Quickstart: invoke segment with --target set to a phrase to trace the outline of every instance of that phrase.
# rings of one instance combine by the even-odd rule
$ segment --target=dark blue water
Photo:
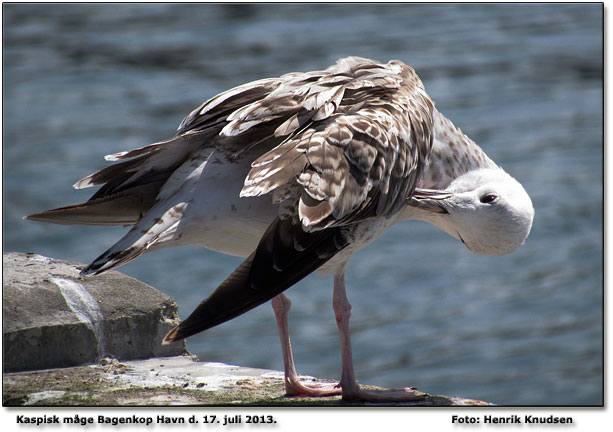
[[[144,145],[171,136],[183,116],[205,99],[243,82],[293,71],[324,68],[341,57],[355,55],[382,60],[399,59],[415,67],[438,108],[526,187],[534,202],[536,214],[532,235],[515,254],[501,258],[474,256],[453,238],[422,222],[398,224],[350,262],[348,280],[356,373],[361,382],[385,386],[411,385],[429,392],[475,398],[502,404],[597,404],[602,402],[603,345],[603,205],[602,6],[597,4],[392,5],[166,5],[85,4],[47,5],[4,4],[3,13],[3,250],[31,252],[88,263],[116,241],[125,229],[55,226],[23,221],[22,215],[87,199],[91,191],[73,191],[71,184],[105,165],[104,155]],[[241,260],[197,248],[181,248],[148,254],[120,269],[175,297],[184,318]],[[331,279],[312,275],[287,292],[294,305],[290,318],[297,368],[302,373],[331,378],[340,377],[338,340],[331,308]],[[272,310],[265,305],[233,321],[189,339],[189,347],[204,360],[281,370],[282,364]]]

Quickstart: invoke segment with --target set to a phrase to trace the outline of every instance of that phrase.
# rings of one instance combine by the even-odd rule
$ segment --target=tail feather
[[[135,225],[154,203],[159,186],[151,184],[145,184],[128,189],[118,193],[95,199],[79,204],[67,206],[25,216],[24,219],[57,224],[102,226],[129,225]]]
[[[121,161],[98,171],[77,182],[74,187],[78,189],[94,186],[102,186],[86,203],[62,207],[26,216],[25,219],[59,224],[80,225],[132,225],[138,222],[154,204],[159,193],[179,167],[193,155],[195,151],[214,136],[214,131],[207,130],[173,137],[173,138],[136,149],[107,156],[108,161]],[[212,151],[203,148],[206,155]]]
[[[104,225],[134,225],[128,233],[81,272],[83,275],[98,274],[122,265],[134,259],[147,251],[153,246],[159,247],[167,242],[177,241],[182,235],[178,231],[181,220],[193,196],[194,185],[198,182],[213,150],[205,147],[199,152],[195,152],[188,157],[180,167],[171,170],[141,174],[139,180],[145,183],[126,187],[126,181],[122,176],[116,180],[110,179],[90,200],[82,204],[60,208],[29,216],[25,218],[40,221],[68,224]],[[124,177],[131,175],[126,171]]]

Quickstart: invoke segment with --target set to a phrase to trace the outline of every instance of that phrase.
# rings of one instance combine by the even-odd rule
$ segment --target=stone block
[[[96,276],[80,277],[79,272],[85,266],[77,263],[54,259],[35,254],[5,253],[3,257],[3,371],[12,371],[64,367],[96,362],[103,357],[111,357],[123,360],[178,355],[187,350],[184,343],[162,345],[161,341],[166,332],[180,322],[174,300],[150,286],[116,271],[112,271]]]

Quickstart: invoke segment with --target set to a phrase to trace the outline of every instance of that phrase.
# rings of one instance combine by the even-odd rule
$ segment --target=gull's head
[[[440,209],[427,220],[463,242],[469,250],[477,254],[496,255],[505,255],[513,252],[524,243],[531,230],[534,214],[534,210],[531,199],[520,183],[501,169],[497,168],[488,168],[469,172],[455,179],[444,191],[449,195],[442,199],[430,200],[430,207]]]

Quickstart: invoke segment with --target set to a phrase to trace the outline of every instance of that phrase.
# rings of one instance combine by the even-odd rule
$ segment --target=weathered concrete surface
[[[135,279],[114,271],[93,277],[79,277],[82,264],[48,258],[40,255],[17,253],[4,253],[3,258],[3,371],[11,371],[63,367],[96,362],[107,355],[119,359],[129,359],[179,355],[185,351],[185,344],[160,345],[162,338],[179,321],[176,304],[170,297]]]
[[[285,397],[282,372],[234,366],[218,363],[199,363],[191,355],[120,362],[106,358],[98,364],[65,368],[3,374],[3,406],[137,406],[201,405],[220,406],[318,406],[387,405],[383,404],[366,404],[343,402],[339,396],[319,398]],[[489,405],[485,402],[444,396],[434,396],[424,393],[421,400],[408,403],[386,404],[397,406],[401,405],[422,406],[446,406]],[[308,382],[324,382],[304,375],[302,379]]]

